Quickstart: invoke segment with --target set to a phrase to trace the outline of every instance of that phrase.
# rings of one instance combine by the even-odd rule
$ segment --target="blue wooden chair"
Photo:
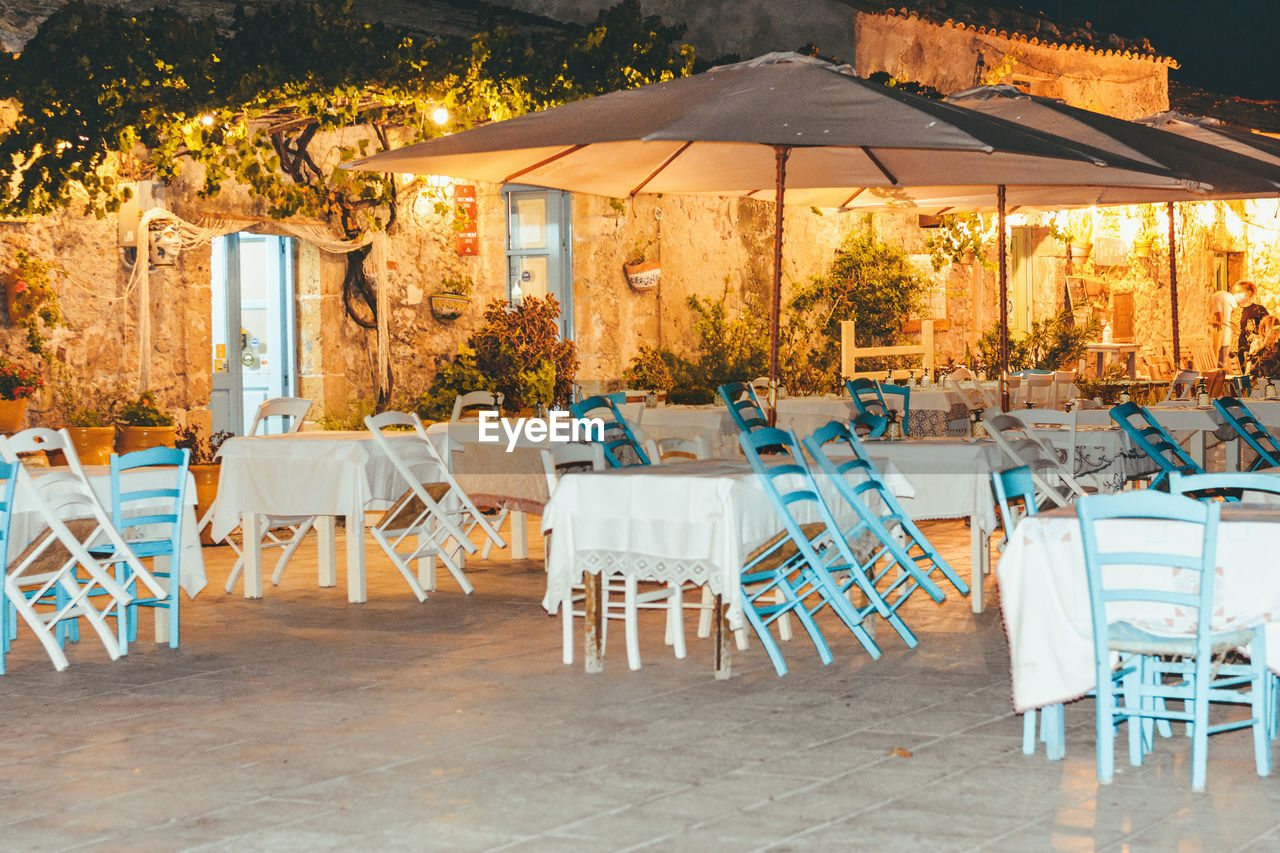
[[[137,588],[138,572],[123,561],[116,561],[116,580],[135,597],[126,607],[114,603],[108,610],[116,609],[118,640],[122,653],[127,653],[128,643],[137,640],[138,607],[168,609],[168,641],[171,648],[179,647],[179,571],[181,551],[181,536],[190,454],[189,450],[164,447],[154,447],[121,455],[113,454],[110,460],[111,505],[112,521],[118,531],[127,538],[134,555],[141,560],[152,559],[151,577],[167,579],[167,589],[164,595],[140,596]],[[140,468],[167,468],[170,481],[163,485],[126,489],[122,474]],[[91,548],[90,552],[108,562],[117,555],[113,546]],[[129,538],[127,530],[140,530],[140,538]],[[161,569],[155,558],[166,558],[169,564]]]
[[[731,417],[741,433],[748,433],[756,429],[768,426],[768,420],[751,385],[743,382],[732,382],[717,387],[717,394],[728,408]]]
[[[864,426],[868,429],[867,436],[875,439],[884,434],[889,424],[888,407],[882,395],[879,383],[864,377],[854,379],[845,381],[845,386],[859,414],[854,418],[856,426]]]
[[[969,593],[969,587],[949,565],[907,514],[870,461],[857,438],[845,425],[832,421],[805,438],[803,444],[826,481],[830,481],[844,500],[855,512],[859,520],[843,532],[851,544],[869,536],[876,540],[869,557],[863,560],[864,571],[871,575],[878,585],[892,569],[898,576],[880,593],[895,613],[915,589],[922,588],[937,603],[946,597],[932,576],[937,571],[962,595]]]
[[[1238,435],[1257,455],[1249,470],[1280,467],[1280,444],[1256,418],[1240,399],[1234,398],[1221,398],[1212,400],[1213,406]]]
[[[1184,474],[1204,474],[1204,470],[1152,416],[1149,410],[1132,402],[1127,402],[1110,409],[1110,416],[1142,451],[1159,467],[1160,471],[1150,484],[1152,488],[1161,488],[1171,472]]]
[[[910,386],[883,383],[878,387],[888,409],[896,408],[889,405],[889,396],[897,396],[901,398],[900,412],[901,411],[900,421],[903,437],[910,435],[908,428],[911,390]]]
[[[1097,691],[1097,773],[1100,783],[1110,783],[1114,770],[1114,740],[1117,724],[1128,721],[1130,764],[1138,766],[1150,745],[1151,720],[1188,722],[1192,739],[1192,788],[1205,789],[1208,736],[1222,731],[1253,728],[1256,770],[1261,777],[1270,773],[1270,691],[1263,626],[1212,632],[1217,544],[1221,504],[1147,490],[1086,497],[1077,502],[1092,613],[1097,683],[1106,685],[1113,678],[1112,653],[1121,654],[1120,690]],[[1130,601],[1196,613],[1195,635],[1176,637],[1154,634],[1124,619],[1113,621],[1114,605]],[[1099,524],[1120,520],[1146,524],[1176,522],[1181,529],[1193,525],[1199,553],[1187,554],[1185,549],[1148,535],[1099,537]],[[1209,703],[1245,704],[1251,716],[1210,726]],[[1250,659],[1245,665],[1215,662],[1212,655],[1247,646]],[[1170,710],[1165,700],[1183,700],[1183,710]],[[1139,566],[1143,573],[1141,581],[1133,576]],[[1143,528],[1136,523],[1130,527],[1136,534]]]
[[[7,556],[10,543],[10,525],[13,509],[19,462],[0,462],[0,502],[0,675],[5,673],[5,658],[16,630],[16,613],[8,602],[4,580],[7,569]]]
[[[571,405],[570,413],[573,418],[599,418],[603,423],[603,446],[606,464],[611,468],[622,468],[640,465],[649,465],[651,461],[644,448],[620,410],[618,398],[625,396],[620,394],[592,396]]]
[[[1231,502],[1246,500],[1249,494],[1280,495],[1280,476],[1268,473],[1250,472],[1211,472],[1203,474],[1183,475],[1175,472],[1169,475],[1167,482],[1169,494],[1182,495],[1202,500],[1218,498]]]
[[[739,435],[740,446],[783,525],[783,530],[748,556],[741,573],[744,613],[780,676],[788,672],[780,650],[768,627],[793,612],[809,634],[824,664],[832,662],[831,650],[813,618],[817,612],[828,605],[874,660],[883,654],[861,622],[873,611],[888,618],[890,611],[868,580],[862,587],[871,603],[858,608],[847,599],[830,573],[857,569],[857,562],[801,456],[794,434],[766,426]],[[789,457],[780,463],[766,462],[761,458],[767,448],[784,447]],[[794,513],[803,506],[816,521],[803,524]]]

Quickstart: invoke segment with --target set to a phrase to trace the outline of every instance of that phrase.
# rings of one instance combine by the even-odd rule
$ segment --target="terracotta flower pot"
[[[166,426],[130,426],[116,425],[117,433],[115,445],[116,451],[121,454],[157,446],[175,447],[176,439],[176,427],[172,425]]]
[[[196,516],[198,520],[203,519],[206,513],[216,498],[221,467],[217,464],[193,464],[188,467],[195,482],[197,499]],[[201,533],[201,541],[203,545],[211,545],[215,544],[209,534],[207,526]]]
[[[114,449],[115,433],[114,427],[66,427],[80,460],[83,465],[108,465],[110,457]],[[53,460],[55,464],[65,464],[65,461]]]
[[[638,291],[646,291],[655,287],[659,284],[661,276],[661,264],[657,261],[643,261],[645,262],[624,264],[624,272],[628,282],[632,288]]]
[[[460,316],[471,303],[471,298],[457,294],[444,293],[446,294],[436,294],[429,297],[431,312],[438,321],[450,321]]]
[[[23,429],[25,422],[28,401],[27,397],[14,400],[0,400],[0,432],[16,432]]]

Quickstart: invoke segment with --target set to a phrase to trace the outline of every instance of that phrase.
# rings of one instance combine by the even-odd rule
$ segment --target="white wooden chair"
[[[1052,392],[1054,381],[1054,374],[1050,372],[1039,373],[1027,371],[1022,374],[1015,393],[1011,385],[1011,405],[1017,409],[1033,407],[1047,408],[1051,407]],[[1011,384],[1015,377],[1010,376]]]
[[[135,579],[158,597],[167,591],[141,563],[115,527],[88,480],[67,431],[32,428],[8,437],[0,437],[0,457],[7,462],[21,462],[21,454],[61,451],[67,459],[68,470],[45,473],[34,479],[25,468],[18,469],[17,503],[36,512],[44,528],[7,567],[4,577],[5,611],[0,613],[0,630],[10,631],[10,607],[33,631],[59,672],[69,665],[61,646],[69,626],[82,615],[94,629],[113,661],[123,653],[115,635],[104,620],[114,608],[119,619],[132,598],[127,588]],[[128,566],[127,576],[118,580],[88,547],[104,540],[112,546],[116,558]],[[112,599],[102,612],[93,605],[92,598],[105,594]],[[83,568],[86,578],[78,579],[74,569]]]
[[[643,439],[650,461],[654,465],[711,458],[710,442],[706,436],[698,436],[693,438],[671,437],[660,439]]]
[[[434,558],[439,557],[464,592],[469,595],[473,590],[458,558],[460,553],[475,553],[477,548],[468,535],[477,528],[500,549],[507,544],[457,483],[444,459],[433,445],[417,415],[413,413],[385,412],[364,419],[379,449],[385,454],[405,483],[406,490],[369,531],[406,580],[420,602],[426,599],[426,589],[435,589]],[[411,464],[397,451],[386,431],[398,427],[409,427],[424,446],[426,461]],[[410,564],[419,560],[423,576],[422,582],[415,576]],[[415,540],[409,550],[400,550],[410,539]]]
[[[290,560],[314,525],[315,517],[283,517],[263,516],[257,537],[260,549],[278,548],[282,549],[271,578],[272,585],[278,586]],[[260,403],[249,432],[250,436],[257,435],[260,426],[264,427],[270,417],[284,417],[284,435],[298,432],[312,404],[309,399],[290,397],[270,398]],[[225,586],[226,593],[232,592],[244,569],[243,549],[229,538],[225,542],[238,555]],[[214,510],[211,506],[199,523],[198,530],[202,532],[211,522]],[[288,535],[278,535],[277,530],[288,530]]]
[[[641,591],[636,577],[602,576],[603,635],[609,619],[623,619],[629,669],[641,669],[638,635],[638,610],[643,609],[663,609],[667,613],[666,642],[674,647],[674,655],[682,660],[686,655],[682,616],[683,606],[682,587],[674,583],[657,589]],[[576,470],[604,470],[605,464],[602,444],[559,444],[539,452],[549,492],[553,493],[561,475]],[[569,598],[561,602],[562,633],[563,645],[562,657],[565,664],[573,664],[573,618],[585,616],[585,608],[574,609],[585,602],[585,591],[583,585],[573,585]],[[613,596],[620,592],[622,596],[621,606],[617,605]]]
[[[478,418],[481,411],[488,411],[501,412],[501,407],[505,398],[501,392],[475,391],[457,395],[449,421],[454,422],[466,419],[473,419]]]

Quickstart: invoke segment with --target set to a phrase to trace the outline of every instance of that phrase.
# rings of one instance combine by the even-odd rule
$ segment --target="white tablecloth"
[[[1024,518],[1011,538],[997,568],[1001,604],[1010,650],[1014,705],[1019,711],[1077,698],[1096,686],[1090,605],[1079,526],[1072,507]],[[1267,651],[1270,667],[1280,673],[1280,571],[1265,557],[1280,539],[1280,510],[1258,506],[1224,505],[1217,555],[1219,589],[1215,593],[1214,630],[1224,630],[1275,622],[1267,627]],[[1098,526],[1101,545],[1123,536],[1132,546],[1141,541],[1176,542],[1180,525],[1111,521]],[[1162,630],[1154,623],[1144,626],[1167,634],[1189,630],[1186,624],[1174,624]],[[1146,613],[1153,619],[1165,614]],[[1124,615],[1144,615],[1121,610]]]
[[[667,438],[706,438],[713,456],[727,458],[739,456],[738,431],[726,407],[721,403],[702,406],[682,405],[658,406],[640,409],[639,424],[645,438],[657,441]]]
[[[911,437],[944,436],[948,434],[948,424],[954,419],[967,419],[967,411],[959,395],[938,386],[911,388],[909,408],[908,433]],[[858,413],[849,397],[832,398],[824,397],[790,397],[778,400],[778,425],[785,429],[794,429],[801,438],[833,420],[847,423]],[[893,408],[900,410],[898,397],[890,397],[886,402]]]
[[[183,518],[179,574],[180,587],[192,598],[202,590],[207,582],[195,512],[196,496],[194,480],[189,475],[184,498],[187,505]],[[13,559],[34,540],[46,526],[19,486],[15,499],[15,506],[10,528],[9,558]],[[122,486],[129,491],[171,485],[172,475],[162,470],[138,469],[122,473]],[[108,466],[85,466],[86,474],[94,491],[109,517],[111,512],[111,490]],[[64,468],[33,468],[28,471],[36,479],[47,473],[68,470]],[[142,534],[131,531],[130,539]]]
[[[429,436],[438,442],[448,435],[452,449],[450,464],[459,485],[479,507],[506,507],[514,510],[539,513],[549,496],[539,450],[551,447],[549,440],[530,441],[521,430],[514,445],[510,446],[507,432],[500,425],[495,428],[500,442],[480,442],[479,421],[468,419],[463,421],[434,423],[427,430]],[[510,427],[515,429],[515,423],[507,419]]]
[[[210,532],[215,542],[223,539],[240,524],[241,513],[250,512],[278,517],[347,516],[388,505],[408,489],[389,459],[378,448],[367,431],[317,431],[279,435],[233,438],[222,444],[219,485]],[[415,434],[387,436],[404,461],[413,467],[430,463],[430,457]],[[437,450],[447,446],[447,436],[439,436]]]
[[[724,597],[730,626],[736,629],[744,624],[739,574],[746,557],[783,527],[770,501],[746,461],[717,459],[653,467],[641,467],[566,475],[560,481],[543,514],[543,530],[550,533],[545,608],[554,614],[584,573],[614,572],[660,581],[697,583]],[[909,495],[912,487],[895,470],[886,466],[886,481],[895,494]],[[832,485],[829,500],[841,524],[852,524],[853,510],[841,510]],[[796,505],[802,522],[812,521],[804,505]]]

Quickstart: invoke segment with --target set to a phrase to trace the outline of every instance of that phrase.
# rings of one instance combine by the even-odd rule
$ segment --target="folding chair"
[[[731,417],[741,433],[751,432],[755,429],[768,426],[768,420],[751,385],[741,382],[732,382],[717,387],[717,394],[728,408]]]
[[[999,409],[999,401],[996,394],[981,387],[973,373],[968,368],[959,367],[946,374],[944,381],[944,387],[953,392],[959,397],[969,411],[980,413],[991,408]]]
[[[1011,406],[1016,409],[1036,407],[1038,405],[1044,408],[1050,408],[1054,378],[1054,371],[1029,369],[1012,374],[1010,380],[1016,375],[1020,380],[1015,393],[1011,397]]]
[[[1243,728],[1252,728],[1257,774],[1269,776],[1272,707],[1263,626],[1223,631],[1212,630],[1220,504],[1147,490],[1084,498],[1077,504],[1092,612],[1097,684],[1104,685],[1112,678],[1114,653],[1120,653],[1122,705],[1112,690],[1098,690],[1096,729],[1098,781],[1109,784],[1114,773],[1114,740],[1117,724],[1128,721],[1130,764],[1138,766],[1151,745],[1151,720],[1188,722],[1192,739],[1192,789],[1205,789],[1208,735]],[[1177,637],[1153,633],[1145,627],[1175,613],[1195,614],[1195,634]],[[1143,536],[1135,547],[1135,537],[1103,527],[1119,522],[1169,525],[1168,537]],[[1210,725],[1209,703],[1244,704],[1251,710],[1248,718]],[[1142,607],[1152,614],[1141,623],[1115,617],[1117,604]],[[1249,663],[1227,663],[1213,658],[1240,647],[1248,648]],[[1168,699],[1183,700],[1183,709],[1175,712],[1166,705]],[[1139,528],[1131,523],[1121,530]]]
[[[809,634],[824,664],[832,662],[831,650],[813,618],[823,607],[830,607],[874,660],[883,654],[861,622],[873,611],[888,619],[893,615],[867,577],[854,578],[870,602],[864,607],[854,607],[832,576],[832,572],[849,571],[861,576],[861,568],[803,459],[794,434],[767,427],[739,435],[739,444],[783,525],[783,530],[749,555],[740,575],[746,619],[758,635],[779,676],[789,671],[768,626],[793,612]],[[762,460],[762,448],[784,447],[789,457],[776,465]],[[803,507],[817,520],[802,524],[795,513]]]
[[[1171,472],[1186,474],[1204,474],[1204,470],[1153,417],[1148,409],[1131,402],[1112,407],[1110,416],[1130,438],[1161,470],[1150,484],[1150,488],[1160,488]]]
[[[704,434],[693,438],[672,437],[656,440],[648,438],[645,442],[648,457],[652,464],[665,464],[669,462],[691,461],[711,458],[710,442]]]
[[[601,442],[606,462],[610,468],[620,468],[638,465],[649,465],[651,461],[635,432],[621,411],[613,395],[596,395],[570,405],[570,415],[577,419],[599,419],[603,425],[603,438]],[[594,437],[596,430],[591,429],[587,432]]]
[[[293,433],[299,430],[312,404],[310,399],[291,397],[269,398],[260,403],[247,435],[259,435],[259,426],[263,425],[263,434],[270,434],[270,430],[266,424],[267,419],[273,417],[283,417],[281,433]]]
[[[426,600],[426,592],[410,567],[413,561],[427,560],[427,587],[434,589],[434,558],[438,556],[465,593],[470,594],[473,588],[456,558],[460,550],[470,554],[478,549],[468,536],[477,527],[496,547],[505,548],[506,543],[457,483],[444,460],[431,442],[418,416],[413,413],[386,412],[364,418],[375,442],[405,482],[407,489],[369,530],[371,534],[407,581],[419,601]],[[424,463],[409,464],[397,450],[385,431],[395,427],[410,427],[421,442],[427,458]],[[412,537],[417,539],[409,551],[401,551],[399,547]]]
[[[867,437],[877,438],[884,434],[889,424],[888,407],[881,393],[879,383],[864,377],[845,381],[845,386],[858,412],[857,423],[868,428]]]
[[[1184,369],[1178,371],[1171,381],[1163,402],[1179,402],[1191,400],[1196,384],[1200,377],[1200,373],[1195,370]]]
[[[282,549],[271,578],[272,585],[278,585],[290,560],[314,525],[314,517],[304,518],[263,516],[260,521],[261,528],[256,537],[260,549],[278,548]],[[307,398],[280,397],[266,400],[260,403],[248,435],[257,436],[259,427],[267,428],[268,418],[281,417],[285,428],[279,434],[289,434],[298,432],[312,404]],[[242,549],[230,537],[223,541],[236,553],[237,557],[225,585],[226,592],[231,594],[244,569]],[[210,507],[198,524],[198,532],[203,532],[212,521],[214,508]],[[288,530],[287,536],[277,534],[277,530]]]
[[[984,424],[990,437],[1013,466],[1025,465],[1029,467],[1038,492],[1038,502],[1042,505],[1048,500],[1059,506],[1065,506],[1077,497],[1086,493],[1084,488],[1075,479],[1071,471],[1058,461],[1056,452],[1042,443],[1034,434],[1030,433],[1024,423],[1010,414],[997,414],[989,413],[984,416]]]
[[[190,457],[190,450],[155,447],[122,455],[113,453],[110,459],[111,504],[112,522],[122,536],[132,530],[139,535],[128,540],[130,550],[137,558],[153,560],[152,577],[167,579],[168,589],[166,595],[138,597],[136,576],[129,573],[127,562],[119,561],[115,547],[93,547],[89,551],[104,562],[116,562],[116,579],[134,598],[130,604],[117,610],[117,632],[122,653],[127,653],[128,643],[137,639],[138,607],[160,608],[168,610],[167,637],[170,648],[179,647],[179,560],[181,552],[181,532]],[[142,468],[167,473],[170,479],[167,484],[150,485],[125,491],[122,474]]]
[[[1078,372],[1075,368],[1069,371],[1055,371],[1053,375],[1053,383],[1051,388],[1049,408],[1062,410],[1071,399],[1077,395],[1075,384]]]
[[[461,420],[478,418],[481,411],[488,411],[501,412],[501,407],[505,398],[501,392],[481,391],[459,394],[455,399],[449,422],[456,422]]]
[[[14,637],[17,613],[36,635],[58,671],[69,665],[62,648],[64,640],[78,638],[74,620],[82,616],[92,625],[113,661],[122,654],[121,647],[90,598],[103,592],[112,597],[114,608],[129,604],[133,597],[86,547],[103,536],[143,584],[156,596],[166,592],[140,561],[116,529],[86,478],[67,431],[32,428],[8,437],[0,437],[0,458],[9,463],[20,463],[20,454],[60,450],[65,454],[69,470],[47,472],[35,479],[19,464],[16,478],[17,488],[25,506],[37,513],[46,528],[8,565],[3,582],[9,613],[4,620],[6,637]],[[75,571],[79,566],[88,577],[79,581]]]
[[[1237,434],[1258,456],[1248,469],[1252,471],[1262,468],[1273,468],[1280,467],[1280,444],[1256,418],[1243,402],[1237,398],[1213,399],[1212,404],[1226,422]]]

